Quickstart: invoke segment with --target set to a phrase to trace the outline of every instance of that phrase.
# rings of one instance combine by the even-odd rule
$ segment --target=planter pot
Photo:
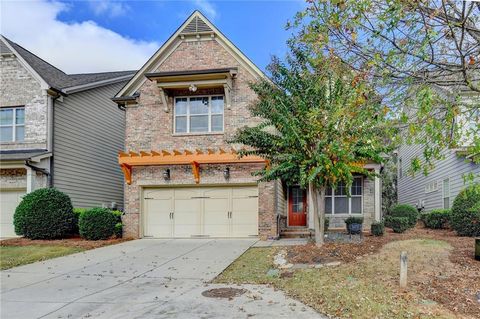
[[[480,261],[480,237],[475,239],[475,259],[479,261]]]
[[[347,225],[347,230],[349,234],[360,234],[362,231],[362,224],[352,223]]]

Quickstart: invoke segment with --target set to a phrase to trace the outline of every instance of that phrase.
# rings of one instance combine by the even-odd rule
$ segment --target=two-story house
[[[134,75],[133,71],[84,74],[67,74],[53,66],[7,38],[0,36],[0,210],[1,220],[0,237],[14,236],[13,219],[14,210],[24,194],[41,187],[55,187],[69,195],[75,207],[114,206],[122,207],[123,203],[123,175],[117,164],[117,151],[124,143],[125,114],[109,99]]]
[[[125,149],[119,154],[119,161],[126,178],[124,228],[125,236],[142,237],[235,237],[258,236],[265,238],[277,237],[281,228],[313,229],[313,215],[308,213],[308,197],[305,191],[297,187],[287,188],[282,181],[258,182],[254,172],[268,164],[261,158],[251,156],[239,158],[236,153],[240,146],[227,143],[239,127],[256,124],[260,121],[249,113],[248,106],[256,97],[248,84],[266,76],[243,53],[197,10],[180,27],[119,92],[113,99],[126,111]],[[380,219],[380,182],[378,178],[368,179],[358,175],[352,187],[352,196],[348,197],[345,187],[338,187],[336,191],[328,193],[327,212],[333,226],[344,227],[343,219],[351,215],[364,216],[367,225],[375,219]],[[370,168],[378,172],[380,165],[372,164]]]
[[[412,159],[417,158],[423,160],[424,147],[418,144],[410,145],[405,144],[398,148],[397,158],[398,203],[414,205],[421,211],[430,211],[434,209],[450,209],[457,194],[471,182],[480,182],[480,166],[478,162],[480,154],[472,154],[466,150],[471,145],[473,137],[466,134],[461,134],[460,139],[456,148],[449,148],[442,151],[441,158],[433,161],[434,167],[426,175],[419,173],[412,175],[409,170]],[[460,107],[467,105],[480,105],[480,94],[465,88],[459,87],[455,95]],[[470,113],[459,115],[456,120],[459,125],[464,131],[477,129],[480,124],[480,114],[473,109]],[[445,89],[434,87],[438,93],[447,98],[454,95]]]

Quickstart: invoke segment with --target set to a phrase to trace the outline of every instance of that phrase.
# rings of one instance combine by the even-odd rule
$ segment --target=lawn
[[[0,241],[0,270],[3,270],[18,266],[71,254],[118,243],[128,240],[129,239],[118,239],[114,238],[106,240],[90,241],[77,237],[58,240],[32,240],[24,238],[13,238]]]
[[[472,255],[474,242],[468,238],[460,238],[444,231],[432,233],[419,229],[402,235],[388,234],[382,238],[366,237],[364,243],[356,245],[364,249],[357,248],[350,257],[345,251],[354,244],[327,244],[319,254],[312,245],[290,248],[252,248],[245,253],[219,276],[215,281],[219,283],[244,283],[269,284],[284,291],[289,295],[309,305],[322,313],[341,318],[480,318],[480,305],[476,299],[476,293],[480,293],[480,263],[466,257],[462,243],[472,241]],[[307,261],[314,255],[329,255],[319,258],[330,262],[332,256],[338,256],[342,264],[338,266],[325,267],[317,269],[284,270],[277,276],[266,275],[273,267],[273,258],[280,249],[286,250],[290,262]],[[409,260],[408,278],[409,282],[407,289],[400,289],[398,285],[399,269],[399,255],[401,251],[407,251]]]
[[[39,261],[41,261],[52,258],[59,257],[83,251],[86,249],[75,247],[68,247],[55,245],[53,246],[28,245],[26,246],[0,246],[0,270],[2,270]]]

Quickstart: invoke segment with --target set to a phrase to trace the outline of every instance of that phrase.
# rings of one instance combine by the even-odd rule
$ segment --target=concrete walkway
[[[256,242],[252,239],[226,240],[196,239],[174,240],[160,240],[146,239],[128,242],[20,267],[1,272],[1,319],[23,318],[206,318],[290,318],[324,318],[311,309],[287,297],[281,292],[268,287],[248,285],[241,287],[248,290],[245,294],[229,299],[211,298],[201,295],[205,290],[227,286],[207,284],[246,250]]]

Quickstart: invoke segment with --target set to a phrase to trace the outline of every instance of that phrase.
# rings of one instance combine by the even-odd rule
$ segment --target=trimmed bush
[[[326,232],[328,230],[329,226],[329,218],[325,217],[324,222],[324,231]]]
[[[475,184],[464,189],[458,194],[453,203],[451,210],[450,226],[461,236],[480,236],[480,184]]]
[[[116,238],[122,238],[123,234],[123,224],[121,222],[117,222],[115,225],[114,233]]]
[[[73,227],[75,218],[71,201],[68,195],[59,191],[54,188],[38,189],[24,196],[22,200],[16,209],[14,215],[14,225],[16,234],[21,235],[31,239],[54,239],[66,237],[71,231]]]
[[[78,224],[80,215],[86,211],[88,210],[85,208],[73,208],[74,217],[74,222],[72,228],[71,234],[75,235],[79,235],[79,231]]]
[[[373,222],[371,225],[371,234],[375,236],[381,236],[384,234],[384,230],[385,226],[383,222]]]
[[[79,224],[79,229],[81,237],[90,240],[97,240],[106,239],[110,238],[114,234],[116,225],[118,222],[118,217],[113,214],[112,211],[106,208],[94,208],[89,210],[88,210],[80,215]]]
[[[442,229],[447,228],[447,224],[449,223],[450,217],[450,210],[446,209],[437,209],[430,211],[431,212],[421,214],[421,219],[424,223],[426,228],[437,229]]]
[[[419,217],[419,213],[417,209],[414,207],[410,205],[404,204],[400,204],[395,206],[392,210],[390,214],[390,216],[395,217],[405,217],[409,220],[408,224],[409,228],[413,228],[416,224]]]
[[[406,231],[406,230],[410,228],[410,222],[408,218],[406,217],[402,217],[386,216],[385,219],[385,226],[389,227],[390,228],[396,233],[402,233]]]

